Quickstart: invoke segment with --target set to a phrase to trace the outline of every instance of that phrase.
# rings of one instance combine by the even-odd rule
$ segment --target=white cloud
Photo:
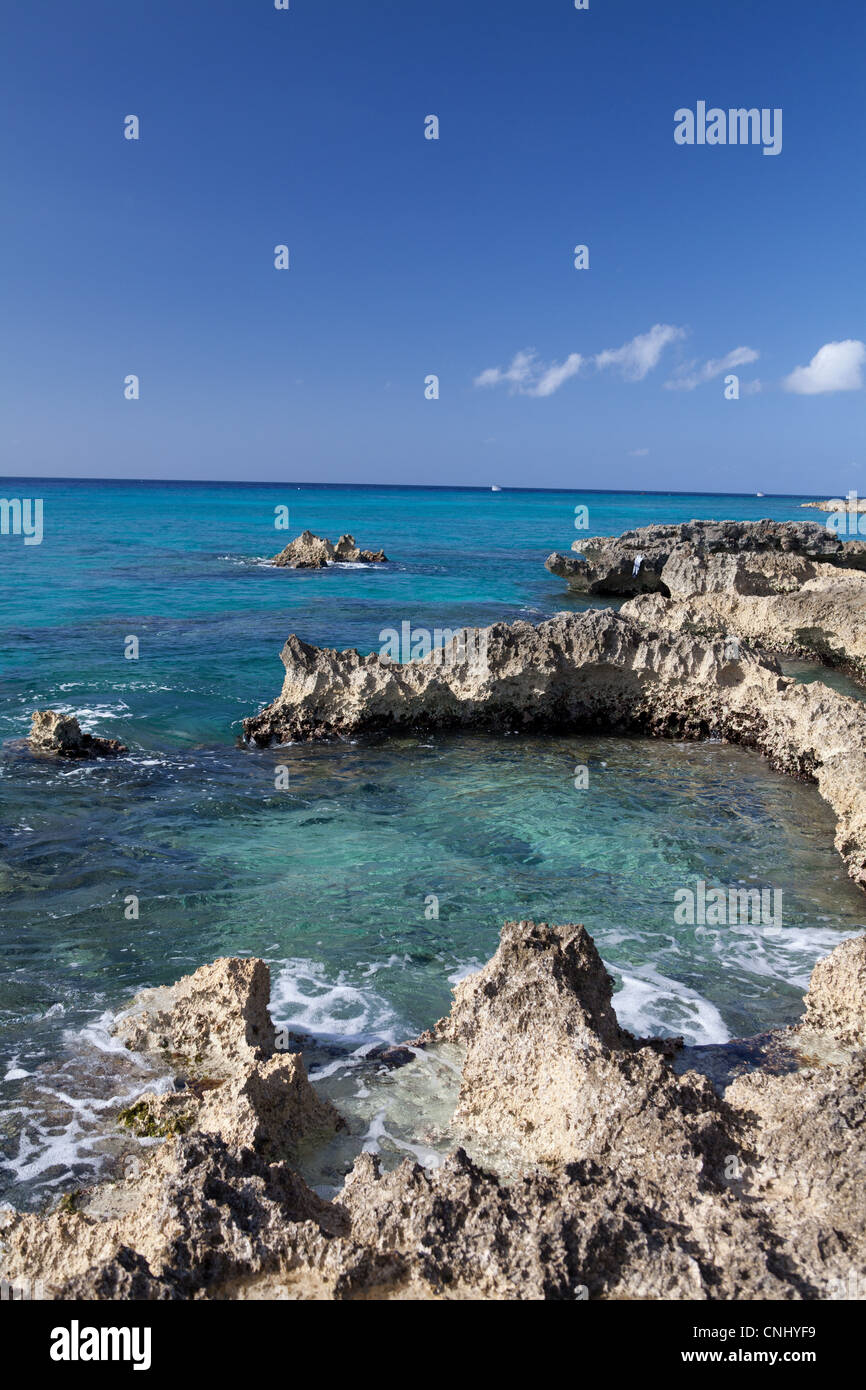
[[[545,397],[551,395],[567,380],[578,373],[583,361],[582,355],[573,352],[562,364],[552,364],[546,368],[532,393],[540,397]]]
[[[540,360],[534,348],[517,352],[508,366],[487,368],[474,379],[475,387],[507,385],[511,392],[536,397],[550,397],[568,380],[577,375],[590,360],[599,370],[618,365],[625,380],[640,381],[656,366],[666,346],[685,335],[684,329],[658,323],[645,334],[639,335],[619,348],[606,350],[589,359],[576,352],[571,353],[564,361],[547,364]]]
[[[647,333],[639,335],[617,349],[608,349],[598,354],[594,361],[600,371],[610,366],[619,367],[625,380],[640,381],[656,367],[665,348],[671,343],[686,336],[686,331],[682,328],[664,324],[656,324]]]
[[[493,386],[507,382],[514,390],[518,390],[530,380],[536,356],[534,350],[525,350],[515,355],[509,367],[505,369],[498,368],[488,368],[477,377],[474,384],[479,387]]]
[[[583,362],[582,355],[573,352],[561,363],[545,364],[539,360],[534,350],[527,349],[517,353],[507,368],[488,368],[475,378],[475,386],[483,387],[507,384],[512,392],[537,397],[551,396],[567,380],[578,373]]]
[[[695,371],[695,363],[690,363],[679,370],[674,377],[665,383],[666,389],[685,390],[693,390],[699,386],[735,368],[753,363],[760,355],[757,350],[743,346],[732,350],[721,359],[710,359]]]
[[[807,366],[799,366],[782,381],[783,388],[790,392],[807,395],[830,392],[862,389],[863,383],[862,369],[866,361],[866,344],[859,340],[845,340],[825,344],[817,351]]]
[[[649,448],[643,447],[644,448],[639,448],[629,451],[629,457],[642,457],[647,456],[650,452]]]

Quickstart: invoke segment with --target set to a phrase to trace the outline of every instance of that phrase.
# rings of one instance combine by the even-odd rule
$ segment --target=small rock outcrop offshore
[[[743,1070],[722,1090],[699,1070],[677,1068],[678,1040],[635,1038],[618,1025],[610,978],[584,926],[508,922],[493,960],[457,986],[451,1014],[414,1043],[403,1078],[443,1044],[463,1057],[453,1152],[432,1170],[408,1159],[387,1173],[373,1154],[361,1152],[334,1201],[316,1195],[294,1166],[305,1146],[321,1144],[342,1120],[316,1093],[297,1054],[279,1054],[268,1011],[269,972],[261,960],[222,959],[169,987],[140,995],[118,1025],[119,1037],[183,1075],[180,1091],[141,1098],[119,1120],[153,1140],[126,1176],[83,1191],[48,1215],[0,1213],[0,1278],[41,1283],[46,1298],[102,1300],[259,1299],[832,1299],[866,1295],[866,1158],[861,1141],[866,1115],[866,937],[848,940],[814,969],[803,1024],[778,1036],[774,1068]],[[471,1160],[461,1144],[491,1134],[512,1144],[521,1164],[509,1177]]]
[[[73,759],[83,759],[118,756],[128,752],[128,748],[117,740],[98,737],[82,731],[78,721],[74,716],[49,710],[33,712],[31,729],[28,739],[29,746],[34,752]]]
[[[376,552],[358,549],[353,536],[348,533],[340,536],[335,546],[329,540],[317,536],[306,529],[271,560],[276,567],[319,569],[335,564],[352,562],[375,563],[387,563],[387,557],[382,550]]]

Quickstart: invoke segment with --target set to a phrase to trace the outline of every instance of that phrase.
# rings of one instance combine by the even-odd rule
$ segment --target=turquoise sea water
[[[793,1021],[813,961],[866,920],[866,902],[850,883],[833,848],[833,818],[814,788],[780,777],[749,751],[719,745],[580,738],[490,740],[461,736],[253,751],[240,742],[240,720],[274,697],[281,686],[280,647],[291,631],[316,644],[373,650],[384,626],[448,627],[545,616],[583,605],[542,566],[551,549],[569,549],[576,504],[589,505],[591,535],[692,517],[802,519],[801,499],[267,485],[153,484],[4,480],[3,495],[44,498],[43,544],[0,536],[0,1195],[31,1202],[96,1173],[118,1098],[92,1061],[109,1047],[104,1020],[142,986],[166,982],[223,953],[261,953],[272,963],[276,1017],[311,1036],[312,1059],[345,1089],[358,1047],[416,1032],[447,1010],[451,981],[492,954],[502,920],[517,916],[587,923],[621,988],[616,1004],[629,1027],[682,1033],[700,1044]],[[673,920],[673,892],[698,878],[722,885],[771,886],[784,890],[784,930],[677,927]],[[36,707],[73,710],[86,728],[129,744],[126,760],[74,765],[34,759],[19,747]],[[385,548],[390,564],[293,573],[263,563],[304,527],[332,538],[350,530],[364,548]],[[289,532],[273,527],[278,506],[290,507]],[[291,769],[287,791],[274,785],[280,763]],[[573,785],[577,765],[589,767],[588,788]],[[139,660],[123,656],[130,635],[139,638]],[[140,901],[138,921],[124,915],[130,894]]]

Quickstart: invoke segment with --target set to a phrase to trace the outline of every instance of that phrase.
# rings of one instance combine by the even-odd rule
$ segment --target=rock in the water
[[[318,649],[291,635],[281,654],[285,675],[281,695],[260,714],[244,721],[246,735],[256,743],[324,738],[365,732],[464,727],[489,730],[654,729],[716,728],[723,716],[724,691],[730,695],[735,686],[773,686],[780,680],[774,667],[749,654],[740,665],[731,665],[721,644],[658,636],[608,610],[560,614],[536,627],[526,622],[498,623],[485,630],[465,629],[425,657],[401,665],[375,652],[363,657],[355,650]]]
[[[116,739],[106,739],[82,732],[78,721],[73,715],[59,714],[50,710],[33,712],[29,743],[34,751],[68,758],[81,759],[122,755],[129,750]]]
[[[345,534],[338,539],[335,548],[335,558],[339,562],[387,563],[387,557],[382,549],[375,552],[360,549],[355,545],[354,537],[349,534]]]
[[[323,568],[331,564],[351,562],[384,563],[387,559],[383,551],[373,552],[359,549],[355,544],[354,538],[349,534],[342,535],[335,546],[329,540],[317,536],[306,529],[285,547],[272,561],[275,566],[294,568]]]
[[[866,499],[853,497],[843,499],[839,498],[819,501],[810,501],[799,504],[804,508],[810,508],[830,513],[851,514],[860,514],[866,512]]]
[[[301,534],[290,542],[272,561],[275,566],[295,568],[322,568],[334,562],[335,549],[331,542],[315,535],[310,530],[304,530]]]

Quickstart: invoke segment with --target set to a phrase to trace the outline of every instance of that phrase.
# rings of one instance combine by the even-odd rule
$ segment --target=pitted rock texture
[[[755,584],[740,592],[733,581],[728,589],[710,567],[702,571],[690,570],[691,588],[688,579],[671,587],[671,599],[649,594],[629,601],[622,608],[623,615],[658,630],[713,638],[723,636],[747,643],[759,651],[803,657],[846,670],[861,680],[866,680],[866,573],[793,559],[792,566],[806,566],[811,572],[792,590],[762,588]]]
[[[260,714],[243,721],[247,737],[259,744],[352,735],[363,732],[466,727],[498,732],[515,730],[638,729],[708,732],[724,720],[725,698],[737,687],[770,689],[779,679],[777,668],[748,653],[741,664],[731,663],[722,645],[657,635],[607,610],[572,614],[563,612],[536,626],[520,621],[479,630],[463,629],[442,649],[402,665],[380,655],[316,648],[291,635],[280,654],[286,672],[281,695]]]
[[[83,759],[118,756],[126,753],[128,749],[117,740],[101,738],[82,731],[78,721],[74,716],[49,710],[33,712],[29,742],[31,749],[36,752],[74,759]]]
[[[857,676],[866,676],[866,572],[866,540],[842,538],[817,523],[692,522],[678,526],[651,526],[613,538],[598,538],[574,544],[585,552],[585,559],[553,554],[546,566],[580,592],[628,596],[622,613],[651,628],[705,637],[736,636],[766,652],[802,656],[851,670]],[[635,574],[637,557],[644,557]]]
[[[803,1027],[814,1032],[826,1034],[844,1046],[866,1047],[866,937],[857,937],[844,942],[829,955],[818,962],[812,972],[808,993],[805,997],[806,1010],[803,1021]]]
[[[293,568],[323,568],[331,564],[351,562],[384,563],[388,559],[382,550],[375,552],[358,549],[353,538],[349,533],[340,536],[335,546],[328,540],[305,530],[285,547],[272,561],[275,566]]]
[[[77,1210],[41,1215],[0,1214],[0,1275],[10,1281],[41,1280],[50,1299],[121,1299],[805,1299],[850,1297],[852,1288],[866,1291],[863,1188],[866,1059],[779,1076],[757,1072],[738,1078],[720,1098],[697,1073],[675,1076],[663,1040],[635,1040],[617,1023],[607,974],[584,927],[507,924],[498,953],[477,976],[459,985],[452,1014],[427,1037],[458,1037],[468,1049],[460,1123],[514,1128],[529,1152],[546,1159],[509,1183],[473,1164],[459,1148],[434,1172],[408,1160],[387,1174],[370,1153],[360,1154],[337,1201],[321,1200],[288,1165],[245,1143],[201,1130],[165,1140],[130,1178],[84,1193]],[[162,1008],[158,1023],[176,1040],[198,1044],[215,1021],[216,999],[222,995],[230,1025],[218,1030],[214,1061],[228,1064],[257,1051],[263,963],[236,960],[206,967],[207,988],[181,981],[177,1023]],[[860,971],[850,969],[850,944],[841,963],[830,958],[818,979],[821,1014],[850,1029],[864,1014]],[[197,1000],[202,1004],[202,1024],[192,1020]]]
[[[729,1121],[707,1079],[692,1072],[679,1078],[659,1051],[658,1039],[642,1044],[618,1026],[612,1003],[613,983],[583,925],[555,926],[524,921],[505,923],[497,952],[482,970],[457,984],[452,1013],[418,1042],[451,1041],[467,1047],[456,1119],[473,1133],[513,1137],[529,1161],[604,1160],[617,1172],[652,1172],[661,1185],[671,1171],[694,1165],[694,1182],[712,1174],[717,1181],[730,1146]]]
[[[143,991],[117,1022],[115,1032],[128,1049],[158,1058],[175,1073],[180,1072],[181,1089],[163,1094],[146,1093],[122,1114],[127,1128],[144,1136],[186,1132],[193,1127],[208,1133],[219,1133],[228,1142],[280,1157],[296,1154],[305,1141],[330,1135],[343,1124],[338,1113],[310,1086],[301,1054],[277,1051],[277,1034],[269,1014],[270,972],[263,960],[223,958],[182,979],[172,988]]]

